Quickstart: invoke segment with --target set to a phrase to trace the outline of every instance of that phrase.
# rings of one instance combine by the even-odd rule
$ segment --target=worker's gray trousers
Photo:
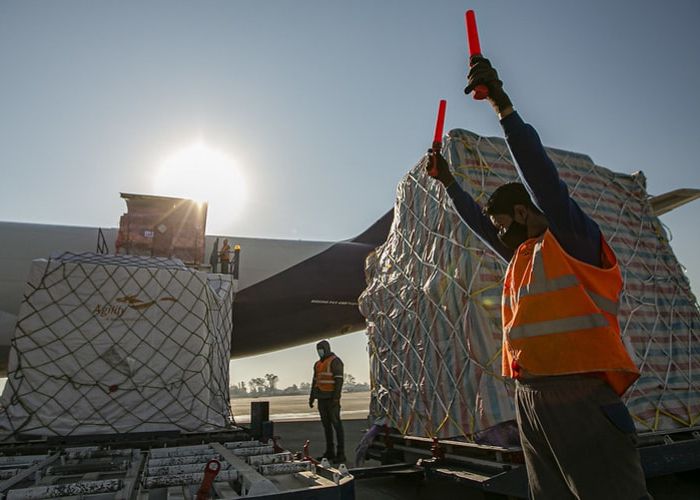
[[[529,481],[530,497],[536,500],[569,499],[594,500],[628,500],[650,499],[636,446],[637,440],[633,422],[625,405],[608,384],[599,378],[582,375],[542,377],[516,382],[516,413]]]

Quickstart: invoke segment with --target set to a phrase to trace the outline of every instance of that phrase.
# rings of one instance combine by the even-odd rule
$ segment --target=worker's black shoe
[[[324,459],[324,458],[328,460],[329,462],[333,462],[335,458],[335,454],[331,452],[326,451],[323,455],[317,458],[318,461],[320,461]]]
[[[344,453],[345,452],[338,452],[336,456],[331,460],[334,464],[339,464],[346,463],[347,459]]]

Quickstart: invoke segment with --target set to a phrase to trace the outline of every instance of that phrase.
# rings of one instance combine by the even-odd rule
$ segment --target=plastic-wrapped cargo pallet
[[[1,399],[0,430],[7,433],[44,436],[165,431],[208,431],[229,427],[232,422],[228,392],[229,363],[232,321],[233,284],[230,276],[212,275],[188,269],[180,261],[160,258],[67,253],[57,257],[33,262],[11,347],[7,383]]]
[[[500,298],[505,265],[476,238],[458,216],[444,190],[416,165],[398,185],[394,222],[386,243],[368,257],[366,266],[368,286],[360,299],[360,309],[367,319],[372,385],[371,415],[386,420],[404,434],[432,437],[453,437],[504,444],[503,424],[514,419],[513,384],[500,376],[501,337]],[[623,175],[595,165],[587,156],[554,149],[547,149],[570,191],[582,208],[596,220],[618,257],[625,282],[619,315],[624,344],[641,370],[641,378],[623,395],[640,432],[690,427],[700,422],[700,312],[682,267],[674,256],[661,223],[650,208],[643,174]],[[504,140],[482,137],[462,129],[450,131],[442,149],[460,185],[482,205],[497,185],[518,179]]]

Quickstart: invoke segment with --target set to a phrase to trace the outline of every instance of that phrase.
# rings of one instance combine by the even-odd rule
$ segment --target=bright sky
[[[681,187],[700,187],[700,175],[696,155],[700,93],[700,1],[548,1],[264,0],[186,1],[168,0],[58,1],[4,0],[0,5],[0,216],[1,220],[115,227],[124,208],[119,191],[162,195],[166,189],[189,189],[211,195],[208,232],[246,236],[337,241],[358,234],[392,206],[396,185],[430,144],[438,99],[448,99],[446,128],[465,128],[484,135],[501,135],[500,127],[489,106],[463,96],[466,52],[463,15],[468,7],[476,10],[483,52],[494,62],[518,111],[537,128],[546,145],[589,154],[596,163],[621,172],[645,171],[652,195]],[[700,280],[698,216],[700,201],[661,217],[673,234],[672,245],[696,289]],[[250,370],[262,363],[273,365],[283,387],[307,379],[314,353],[313,345],[233,364],[234,381],[265,375]],[[230,165],[187,174],[181,186],[167,186],[163,166],[204,145],[212,160]],[[368,380],[364,336],[360,333],[332,343],[358,380]]]

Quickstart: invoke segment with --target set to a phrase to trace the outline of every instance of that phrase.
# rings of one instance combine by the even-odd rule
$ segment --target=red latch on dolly
[[[215,459],[210,459],[205,466],[204,477],[202,483],[196,494],[196,500],[209,500],[211,488],[215,478],[221,469],[221,463]]]
[[[319,462],[310,456],[309,449],[310,440],[306,440],[304,445],[303,448],[303,459],[309,461],[314,464],[319,464]]]
[[[430,449],[432,453],[432,457],[437,460],[441,460],[445,458],[445,454],[443,449],[440,445],[439,441],[437,437],[433,437],[433,444],[432,444]]]

